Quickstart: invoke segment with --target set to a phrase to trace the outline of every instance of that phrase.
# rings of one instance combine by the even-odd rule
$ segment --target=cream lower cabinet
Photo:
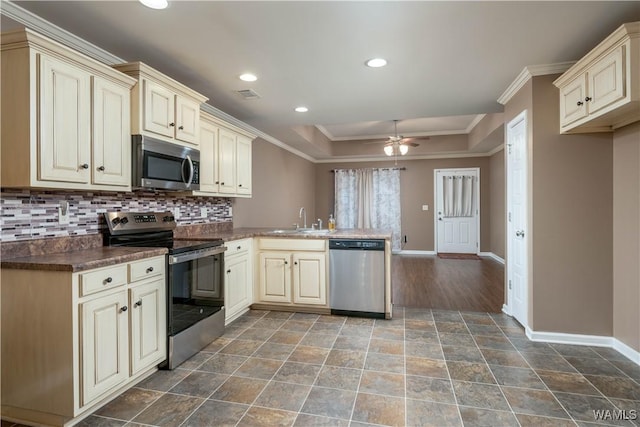
[[[327,306],[327,300],[326,241],[310,239],[259,239],[259,266],[259,289],[258,302],[288,305],[300,305]]]
[[[2,329],[2,417],[30,424],[61,425],[70,424],[130,387],[142,378],[156,370],[156,366],[166,358],[166,310],[165,255],[81,272],[37,270],[2,269],[1,307]]]
[[[225,322],[230,323],[238,317],[248,310],[253,301],[253,238],[231,241],[225,243],[228,249],[225,256],[225,266],[226,270],[225,283]]]

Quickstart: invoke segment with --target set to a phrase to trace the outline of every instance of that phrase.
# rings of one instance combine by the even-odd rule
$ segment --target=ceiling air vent
[[[255,91],[251,89],[247,89],[245,90],[238,90],[237,93],[246,100],[259,99],[260,95],[255,92]]]

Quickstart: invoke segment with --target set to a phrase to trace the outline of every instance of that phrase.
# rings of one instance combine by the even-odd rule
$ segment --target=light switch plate
[[[175,220],[178,220],[180,217],[180,208],[178,207],[174,207],[173,212],[173,213]]]
[[[64,200],[63,200],[59,202],[58,211],[58,221],[59,225],[67,225],[70,223],[69,212],[69,205],[68,201]]]
[[[427,205],[422,205],[422,209],[423,211],[427,211],[429,210],[429,206]]]
[[[208,215],[208,211],[207,207],[201,207],[200,210],[200,216],[204,218],[206,218]]]

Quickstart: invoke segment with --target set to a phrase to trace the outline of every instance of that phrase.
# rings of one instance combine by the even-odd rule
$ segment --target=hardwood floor
[[[397,306],[466,311],[500,312],[504,301],[504,266],[491,258],[483,257],[479,260],[451,259],[441,259],[434,255],[392,255],[392,270],[393,304]]]

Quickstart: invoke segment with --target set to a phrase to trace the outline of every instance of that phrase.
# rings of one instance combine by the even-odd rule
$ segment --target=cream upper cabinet
[[[114,68],[138,80],[132,91],[131,125],[133,134],[141,134],[163,139],[177,144],[191,147],[199,145],[200,121],[200,104],[204,103],[208,98],[141,62],[135,62],[115,65]]]
[[[217,195],[231,197],[251,197],[252,193],[252,141],[253,135],[246,134],[227,123],[205,112],[201,112],[200,139],[200,190],[193,193],[197,195]]]
[[[623,25],[562,75],[553,83],[559,88],[560,102],[560,133],[607,132],[634,122],[640,120],[640,82],[637,77],[640,73],[640,22],[631,22]]]
[[[131,133],[129,123],[130,109],[130,88],[135,84],[135,80],[109,67],[26,29],[2,34],[1,84],[3,92],[1,114],[2,157],[1,178],[3,187],[36,188],[51,188],[89,190],[129,191],[131,187],[130,176]]]
[[[327,307],[327,285],[326,240],[316,239],[275,239],[263,238],[258,240],[259,251],[258,256],[258,302],[271,304],[300,305]]]

